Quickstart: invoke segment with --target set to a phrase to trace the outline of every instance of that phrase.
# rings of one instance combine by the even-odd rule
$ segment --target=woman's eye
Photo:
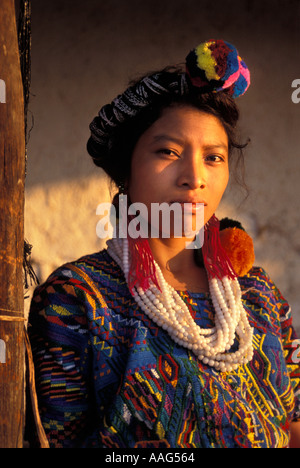
[[[218,155],[210,155],[206,157],[206,161],[211,162],[224,162],[225,160],[226,159],[222,156]]]
[[[174,150],[166,148],[163,148],[159,150],[158,153],[164,154],[170,156],[179,157],[179,153]]]

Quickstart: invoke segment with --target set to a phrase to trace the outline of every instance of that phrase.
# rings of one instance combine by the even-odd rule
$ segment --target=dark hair
[[[243,149],[247,144],[240,144],[238,141],[237,125],[239,117],[239,111],[235,101],[227,91],[200,93],[198,88],[193,87],[186,93],[182,95],[171,93],[167,95],[158,95],[134,117],[128,118],[114,128],[110,141],[110,145],[103,149],[103,145],[98,145],[92,137],[88,141],[87,148],[89,153],[92,157],[95,164],[103,169],[114,182],[118,186],[125,183],[129,180],[131,168],[131,159],[134,148],[141,135],[161,116],[163,110],[170,107],[181,106],[190,106],[216,117],[220,120],[228,136],[230,163],[232,159],[233,150],[237,150],[238,155],[235,173],[236,179],[245,187],[243,171]],[[173,73],[178,76],[183,73],[177,69],[171,70],[167,69],[163,72],[168,74]],[[239,165],[242,169],[240,178],[237,173],[237,171]],[[141,78],[134,83],[130,83],[131,87],[140,82]]]

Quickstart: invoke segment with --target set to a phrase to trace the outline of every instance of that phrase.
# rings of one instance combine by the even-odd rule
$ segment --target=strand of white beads
[[[133,295],[136,302],[149,317],[169,334],[176,343],[193,351],[202,362],[224,372],[233,370],[252,359],[253,353],[252,339],[253,331],[248,321],[247,315],[242,303],[240,286],[237,279],[232,280],[227,277],[220,279],[214,278],[209,281],[210,294],[215,312],[215,327],[208,329],[202,328],[196,324],[191,315],[187,306],[174,288],[167,283],[158,264],[155,262],[156,273],[160,290],[153,284],[145,291],[140,287],[134,288]],[[112,239],[108,244],[108,252],[122,269],[127,281],[130,264],[128,239]],[[229,352],[233,345],[236,337],[238,338],[238,349],[233,352]]]

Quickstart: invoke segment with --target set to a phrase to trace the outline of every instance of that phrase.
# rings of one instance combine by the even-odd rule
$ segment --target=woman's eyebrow
[[[208,150],[218,149],[222,149],[228,151],[228,144],[223,143],[221,142],[217,142],[219,143],[211,144],[204,145],[203,149]]]
[[[158,142],[164,140],[174,141],[175,142],[183,146],[184,140],[178,137],[166,134],[160,134],[153,137],[154,142]],[[216,143],[206,144],[203,147],[204,151],[205,150],[219,149],[228,150],[228,145],[227,143],[219,142],[214,142]]]
[[[173,136],[166,134],[163,134],[159,135],[153,137],[154,142],[158,142],[162,140],[174,141],[175,142],[182,145],[183,143],[183,139],[181,139],[175,136]]]

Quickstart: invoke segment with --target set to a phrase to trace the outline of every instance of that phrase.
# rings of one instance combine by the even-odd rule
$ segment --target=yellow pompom
[[[220,231],[220,238],[222,246],[226,252],[237,275],[239,276],[243,276],[249,272],[253,265],[255,260],[254,248],[252,239],[246,232],[241,229],[235,227],[231,228],[231,227]]]
[[[217,63],[211,51],[208,46],[211,44],[209,43],[203,43],[196,47],[195,51],[197,56],[197,64],[199,68],[205,71],[205,73],[207,80],[219,80],[220,76],[216,73],[216,69]]]

